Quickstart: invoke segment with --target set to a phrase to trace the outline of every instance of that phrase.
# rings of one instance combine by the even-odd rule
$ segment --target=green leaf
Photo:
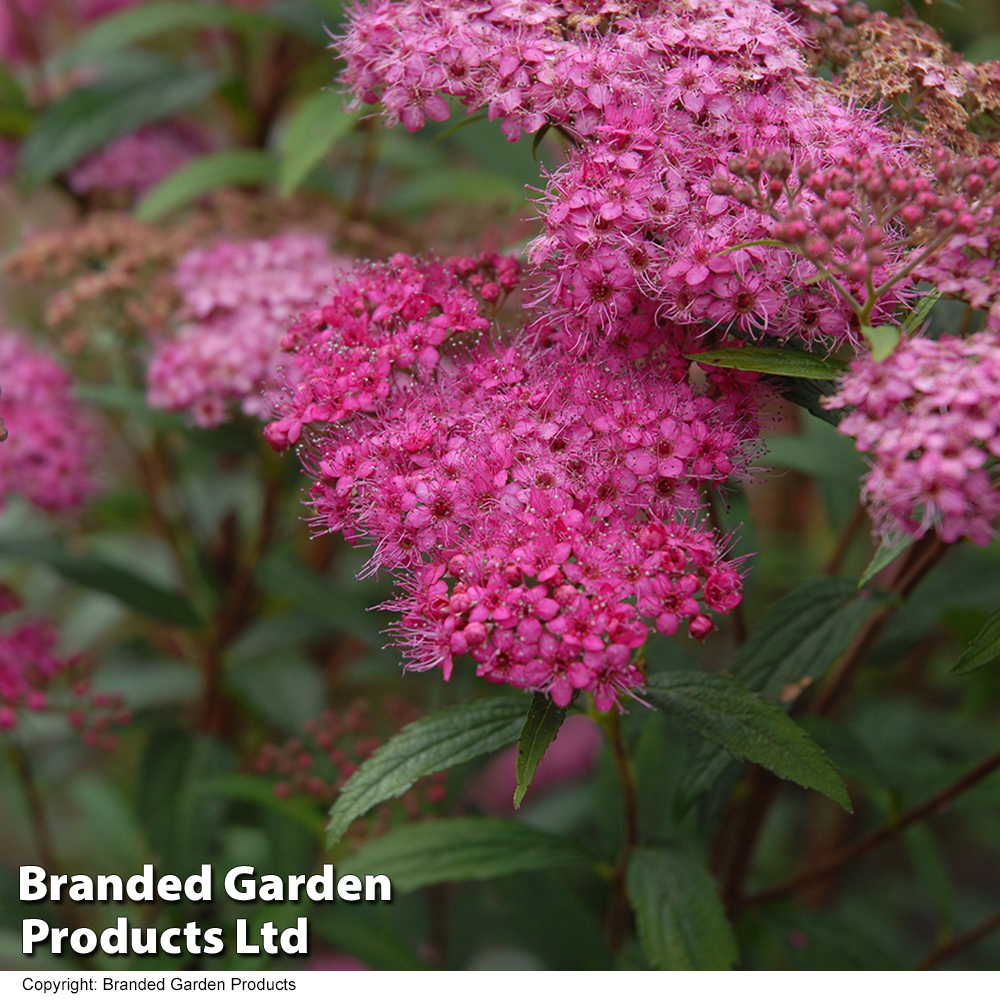
[[[555,738],[566,716],[566,708],[557,706],[548,696],[542,693],[535,693],[530,707],[519,736],[516,766],[517,785],[513,801],[515,809],[519,807],[532,781],[538,766],[548,747]]]
[[[321,92],[308,98],[300,104],[287,123],[280,146],[280,161],[278,169],[278,185],[281,196],[287,198],[294,192],[337,142],[352,131],[360,117],[359,113],[352,113],[342,110],[343,96],[330,92]]]
[[[835,657],[844,651],[857,630],[880,601],[875,597],[859,598],[854,581],[841,577],[826,577],[810,581],[774,603],[762,618],[755,632],[742,646],[729,672],[749,689],[769,697],[778,695],[785,684],[800,680],[807,675],[816,680],[823,676]]]
[[[396,890],[404,892],[443,882],[487,879],[515,873],[571,865],[593,865],[593,859],[572,841],[517,822],[493,818],[458,818],[408,824],[365,846],[338,865],[338,874],[386,874]]]
[[[663,970],[729,970],[738,958],[737,944],[711,877],[700,860],[689,853],[674,849],[641,847],[632,852],[627,873],[627,892],[635,914],[640,943],[647,959],[655,968]]]
[[[485,111],[477,114],[460,119],[443,129],[443,131],[437,133],[429,143],[431,147],[435,146],[449,137],[463,129],[474,125],[478,122],[487,120],[488,117]]]
[[[685,355],[689,360],[713,366],[795,378],[828,380],[836,377],[847,368],[844,363],[832,358],[826,358],[800,351],[783,348],[752,347],[726,348]]]
[[[992,613],[957,663],[951,670],[951,674],[966,674],[992,664],[1000,657],[1000,608]]]
[[[47,564],[66,579],[79,585],[111,595],[135,610],[151,618],[168,624],[189,627],[199,627],[205,623],[198,612],[183,595],[161,587],[116,564],[96,555],[71,555],[60,542],[47,539],[22,539],[2,538],[0,542],[0,555],[10,556]]]
[[[850,801],[834,766],[807,734],[778,707],[755,694],[731,677],[692,670],[672,670],[650,676],[646,686],[646,696],[657,706],[676,715],[685,725],[721,746],[733,756],[759,764],[780,777],[821,792],[850,812]]]
[[[210,191],[233,185],[256,185],[274,182],[278,172],[278,164],[273,154],[263,150],[251,149],[233,149],[217,153],[204,155],[190,161],[151,189],[135,209],[136,218],[144,222],[155,221],[169,212],[184,206]]]
[[[223,28],[247,34],[276,26],[274,21],[259,13],[230,6],[171,0],[167,2],[148,3],[103,18],[68,47],[56,53],[52,60],[51,69],[56,72],[64,72],[75,67],[101,64],[111,55],[134,44],[164,33],[174,35],[182,31],[209,28]]]
[[[868,342],[871,348],[873,360],[877,362],[883,361],[895,351],[901,336],[901,331],[899,327],[891,325],[881,325],[876,327],[862,326],[862,334]]]
[[[776,376],[770,379],[782,397],[806,410],[823,421],[836,427],[848,411],[844,409],[827,409],[823,402],[824,398],[831,396],[835,389],[834,383],[828,380],[795,378]]]
[[[503,695],[447,708],[409,724],[368,758],[348,780],[331,809],[327,828],[329,846],[337,843],[353,821],[378,804],[406,792],[418,779],[510,745],[518,737],[525,711],[525,700],[519,696]]]
[[[903,324],[904,330],[909,334],[913,335],[925,321],[933,308],[942,297],[942,293],[934,291],[921,298],[913,312],[908,315]]]
[[[153,72],[136,79],[119,79],[75,89],[52,103],[42,113],[21,149],[20,160],[25,180],[32,185],[42,184],[63,170],[74,165],[85,155],[149,122],[162,119],[204,101],[217,85],[219,77],[207,71],[188,68],[158,68]]]
[[[881,542],[873,557],[861,575],[857,585],[859,591],[892,563],[906,550],[912,545],[915,539],[909,536],[905,536],[897,541],[891,543]]]
[[[92,404],[111,411],[120,411],[137,415],[152,426],[164,429],[181,429],[186,426],[184,418],[179,414],[153,409],[148,406],[146,394],[142,390],[130,387],[112,384],[78,384],[73,387],[73,396],[79,401]]]

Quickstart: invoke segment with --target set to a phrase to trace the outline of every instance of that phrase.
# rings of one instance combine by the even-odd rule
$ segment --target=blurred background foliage
[[[18,158],[0,189],[0,244],[10,260],[1,292],[5,322],[25,328],[74,367],[78,397],[101,411],[110,429],[103,493],[72,517],[49,515],[9,496],[0,521],[0,578],[58,623],[65,651],[84,651],[97,665],[94,687],[122,693],[132,713],[112,752],[89,748],[56,713],[28,713],[0,740],[0,964],[8,968],[188,969],[192,957],[25,959],[19,943],[23,916],[107,926],[124,913],[135,925],[180,926],[189,919],[230,927],[237,916],[289,925],[304,912],[311,918],[311,967],[526,969],[648,967],[632,930],[614,955],[604,930],[607,885],[593,869],[569,866],[420,888],[379,906],[237,905],[218,897],[211,906],[31,908],[17,902],[17,866],[37,862],[60,872],[137,872],[146,861],[183,876],[210,861],[218,873],[239,864],[278,874],[311,872],[323,859],[323,817],[333,795],[294,786],[295,773],[316,772],[332,744],[354,763],[409,719],[495,690],[461,670],[448,685],[430,675],[401,675],[398,654],[384,647],[384,619],[368,609],[389,596],[384,580],[353,580],[362,559],[339,539],[309,537],[296,457],[268,454],[250,417],[208,432],[145,407],[141,374],[118,362],[135,337],[124,305],[144,300],[177,251],[167,248],[127,289],[79,301],[56,318],[46,304],[68,279],[30,240],[42,229],[72,233],[103,213],[122,212],[186,245],[211,238],[268,235],[295,226],[321,231],[341,254],[374,259],[398,252],[516,251],[536,231],[528,202],[562,154],[557,137],[509,145],[493,123],[459,117],[411,135],[343,110],[327,45],[342,16],[337,0],[287,0],[230,6],[188,2],[144,3],[94,19],[38,16],[35,35],[0,71],[0,132]],[[785,784],[767,820],[747,878],[751,902],[733,915],[741,969],[911,968],[992,914],[1000,902],[1000,775],[995,774],[880,846],[789,896],[753,904],[753,895],[893,820],[998,750],[1000,735],[995,667],[957,678],[948,671],[1000,601],[1000,545],[955,547],[890,618],[840,713],[807,724],[845,776],[855,808],[850,816],[819,795]],[[765,467],[751,483],[732,487],[721,515],[751,559],[743,614],[752,634],[770,607],[828,566],[856,581],[873,553],[856,495],[864,463],[830,426],[786,404],[774,404]],[[634,768],[643,841],[695,852],[720,869],[708,846],[750,777],[732,760],[699,789],[707,745],[664,715],[635,704],[621,723]],[[517,822],[573,840],[610,867],[622,845],[620,793],[608,747],[581,729],[564,772],[530,790]],[[99,189],[74,194],[65,177],[83,157],[145,124],[179,116],[199,123],[210,148],[140,195]],[[424,815],[514,814],[503,797],[514,767],[509,757],[499,770],[481,760],[455,767],[351,828],[349,847]],[[1000,9],[990,0],[915,5],[969,59],[1000,58]],[[718,671],[732,664],[739,625],[727,620],[702,646],[682,639],[651,642],[646,653],[651,673],[689,662]],[[1000,932],[943,960],[947,968],[996,968],[1000,963]],[[108,267],[107,246],[98,239],[67,265],[78,276]],[[259,969],[270,959],[234,955],[231,950],[201,967]]]

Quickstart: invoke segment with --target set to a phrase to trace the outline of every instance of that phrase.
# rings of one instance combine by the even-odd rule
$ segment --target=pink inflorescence
[[[0,500],[9,493],[19,493],[34,504],[48,510],[63,510],[80,504],[93,489],[91,466],[97,450],[96,426],[72,398],[69,373],[52,359],[32,346],[26,336],[16,331],[0,329],[0,416],[7,429],[7,437],[0,445]]]
[[[964,536],[983,546],[993,538],[992,522],[1000,512],[1000,491],[994,486],[992,470],[1000,453],[1000,336],[985,331],[964,339],[945,337],[938,341],[915,336],[884,361],[856,360],[836,394],[828,400],[828,407],[856,407],[838,426],[841,432],[855,438],[858,450],[870,453],[874,463],[863,487],[878,530],[885,536],[900,532],[919,537],[933,527],[944,541],[953,542]]]
[[[197,425],[210,428],[226,421],[237,406],[246,415],[263,418],[268,414],[265,391],[275,388],[278,368],[295,362],[281,353],[281,342],[292,318],[314,303],[338,280],[347,263],[330,254],[322,237],[308,235],[287,235],[239,243],[222,240],[210,249],[192,249],[180,261],[174,279],[183,296],[183,318],[187,320],[175,337],[158,345],[148,371],[148,400],[151,407],[168,410],[189,410]]]
[[[447,680],[455,657],[470,654],[481,677],[548,694],[564,706],[577,690],[592,691],[603,710],[643,682],[631,656],[645,642],[649,622],[669,636],[683,626],[700,639],[713,628],[708,611],[728,612],[740,602],[741,578],[736,565],[724,558],[724,544],[699,521],[700,489],[717,486],[746,465],[747,443],[757,437],[752,375],[713,372],[700,389],[687,377],[688,364],[665,343],[639,367],[614,347],[587,361],[526,341],[516,346],[460,349],[411,375],[380,371],[374,383],[386,389],[349,408],[339,395],[337,409],[303,422],[302,384],[294,394],[293,414],[272,425],[275,443],[286,444],[289,419],[308,426],[316,526],[374,543],[368,570],[390,569],[400,583],[401,595],[387,606],[401,617],[393,632],[411,670],[440,667]],[[325,328],[322,345],[305,341],[314,358],[336,358],[332,371],[337,382],[347,377],[340,364],[351,328]]]
[[[205,135],[200,129],[181,120],[146,125],[132,133],[117,139],[104,148],[87,156],[67,174],[68,185],[77,194],[85,194],[98,189],[109,191],[127,191],[136,196],[142,195],[195,156],[208,150],[209,144]]]
[[[58,635],[49,623],[42,619],[27,619],[6,631],[0,631],[0,731],[16,728],[19,711],[39,712],[48,710],[63,712],[88,745],[111,750],[115,744],[115,736],[108,731],[113,724],[126,724],[129,717],[119,696],[90,692],[91,665],[79,657],[64,657],[56,651]],[[0,585],[0,617],[19,610],[22,604],[16,594],[4,585]]]
[[[408,0],[400,3],[377,2],[355,11],[339,48],[347,63],[344,79],[361,101],[383,103],[389,124],[400,120],[411,130],[448,116],[447,96],[501,119],[509,139],[555,125],[576,140],[565,165],[554,173],[541,203],[546,230],[528,250],[532,262],[544,269],[536,292],[558,337],[572,350],[583,350],[619,319],[633,323],[633,341],[652,315],[699,328],[717,325],[832,344],[857,339],[851,307],[813,263],[774,245],[732,248],[770,238],[774,220],[712,188],[713,179],[733,158],[753,148],[788,150],[796,167],[807,149],[811,164],[825,166],[846,155],[877,154],[893,162],[906,158],[898,143],[868,112],[844,105],[807,73],[800,49],[805,37],[793,22],[763,1],[692,0],[684,4],[511,0],[450,0],[432,5]],[[896,290],[880,305],[887,310],[895,303]]]

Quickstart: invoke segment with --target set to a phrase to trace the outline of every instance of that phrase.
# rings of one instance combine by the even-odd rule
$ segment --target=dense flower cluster
[[[253,770],[260,774],[278,776],[273,791],[278,798],[285,798],[295,793],[303,793],[325,804],[330,802],[363,761],[372,755],[385,741],[376,734],[376,726],[366,703],[359,699],[341,712],[327,708],[318,719],[307,721],[303,727],[305,738],[291,738],[282,745],[268,743],[261,747],[252,763]],[[415,819],[432,804],[441,802],[446,796],[446,771],[422,779],[401,797],[400,802],[408,818]],[[413,706],[397,698],[387,697],[381,703],[382,712],[387,718],[389,736],[421,715]],[[384,803],[370,819],[357,823],[350,839],[355,840],[361,835],[378,835],[391,825],[393,806]]]
[[[441,668],[447,680],[456,656],[470,654],[481,677],[548,694],[564,706],[577,690],[592,691],[603,710],[643,682],[631,655],[645,640],[649,622],[669,636],[683,626],[700,638],[713,628],[708,611],[729,612],[740,600],[741,578],[714,532],[698,524],[702,489],[719,485],[746,463],[746,445],[758,435],[752,393],[753,377],[715,372],[700,390],[687,377],[687,364],[662,341],[659,354],[640,367],[615,348],[587,361],[528,343],[508,348],[484,346],[451,356],[414,380],[379,380],[388,387],[378,407],[374,394],[365,400],[372,412],[342,406],[311,430],[315,484],[311,491],[317,526],[374,542],[369,572],[387,568],[397,576],[403,593],[388,606],[401,616],[394,633],[411,669]],[[342,328],[327,331],[328,356],[343,356]],[[275,423],[283,445],[288,417]]]
[[[894,162],[906,160],[901,146],[871,113],[848,106],[806,74],[801,49],[805,34],[762,0],[738,4],[707,0],[682,4],[634,3],[445,2],[431,6],[412,2],[377,3],[358,11],[340,48],[348,64],[343,78],[363,101],[382,100],[390,124],[399,119],[410,129],[449,115],[445,95],[500,118],[509,137],[556,125],[577,141],[566,165],[554,174],[543,202],[546,231],[529,250],[533,262],[546,268],[538,298],[562,321],[561,340],[579,350],[614,321],[631,328],[626,336],[642,341],[653,315],[696,326],[722,325],[837,343],[854,337],[852,310],[813,266],[781,249],[761,246],[728,252],[735,246],[768,238],[770,226],[760,214],[711,189],[717,169],[755,146],[792,151],[796,166],[806,149],[813,163],[830,166],[839,157],[869,152]]]
[[[479,335],[491,325],[480,313],[481,303],[495,311],[518,282],[520,269],[513,258],[485,252],[478,257],[456,257],[441,261],[419,261],[399,253],[385,265],[369,265],[343,277],[322,307],[305,313],[293,323],[281,344],[301,370],[298,382],[288,378],[286,382],[295,386],[293,399],[286,400],[279,419],[267,426],[266,433],[273,446],[284,447],[297,442],[304,426],[314,422],[335,422],[356,411],[366,411],[387,398],[393,386],[407,383],[414,373],[424,378],[432,372],[441,356],[438,350],[448,338]]]
[[[229,419],[233,406],[250,416],[266,415],[265,391],[274,388],[279,365],[292,363],[280,353],[281,341],[292,318],[317,301],[345,269],[345,262],[330,254],[322,237],[286,234],[271,239],[242,242],[221,241],[208,249],[192,249],[181,258],[173,280],[183,296],[181,315],[188,320],[175,337],[160,343],[148,370],[149,406],[169,410],[189,410],[198,426],[213,427]]]
[[[84,194],[97,190],[114,192],[125,191],[135,196],[140,196],[195,156],[208,150],[208,142],[202,131],[187,123],[178,120],[148,125],[132,133],[115,140],[104,148],[87,156],[67,174],[67,183],[76,194]]]
[[[34,348],[22,333],[0,329],[0,413],[8,433],[0,448],[0,500],[9,493],[19,493],[34,504],[47,510],[62,510],[80,504],[93,489],[91,469],[97,446],[97,428],[72,397],[69,373],[47,355]]]
[[[109,730],[113,724],[127,724],[129,717],[119,696],[90,692],[91,664],[79,657],[64,657],[56,651],[58,636],[50,624],[42,619],[24,620],[7,631],[0,631],[0,731],[13,729],[18,724],[18,711],[38,712],[52,710],[63,712],[88,745],[111,750],[115,744],[115,737]],[[7,586],[0,585],[0,617],[19,610],[22,602]]]
[[[828,406],[856,408],[838,425],[841,432],[856,438],[858,450],[871,453],[874,465],[863,487],[877,527],[884,535],[902,532],[918,537],[933,527],[946,542],[968,537],[977,544],[986,545],[993,537],[992,522],[1000,512],[1000,491],[993,483],[993,471],[1000,452],[1000,340],[994,332],[982,332],[965,339],[946,337],[938,341],[917,337],[906,342],[885,361],[857,360]]]

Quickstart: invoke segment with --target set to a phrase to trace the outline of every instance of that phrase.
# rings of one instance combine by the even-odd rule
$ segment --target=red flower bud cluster
[[[303,726],[304,738],[290,738],[282,745],[267,743],[261,747],[251,766],[258,773],[278,776],[272,791],[278,798],[286,798],[295,793],[305,794],[327,805],[363,762],[383,744],[364,700],[358,699],[341,712],[328,708],[316,719],[307,721]],[[447,774],[443,772],[421,780],[399,799],[407,819],[416,819],[432,805],[443,801],[447,793],[443,783]],[[387,696],[380,705],[389,722],[389,731],[394,732],[420,716],[413,706],[399,699]],[[391,823],[394,811],[391,804],[385,804],[373,813],[370,823],[354,830],[370,837],[385,831]]]
[[[110,730],[113,725],[125,725],[131,720],[119,695],[91,691],[92,662],[80,656],[63,657],[56,650],[59,635],[45,619],[25,619],[7,631],[0,631],[0,731],[12,730],[17,726],[20,713],[49,711],[62,713],[88,746],[109,750],[114,749],[118,740]],[[22,601],[8,586],[0,585],[0,616],[20,611]]]

